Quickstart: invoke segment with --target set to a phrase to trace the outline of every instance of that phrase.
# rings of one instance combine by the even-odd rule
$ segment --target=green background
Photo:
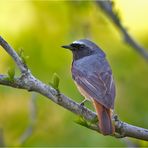
[[[123,41],[122,37],[117,29],[101,10],[93,2],[55,1],[0,1],[0,35],[6,39],[11,44],[15,50],[24,49],[24,54],[29,56],[27,63],[33,74],[45,83],[51,81],[52,75],[55,71],[60,77],[60,91],[72,98],[77,102],[81,102],[83,98],[77,90],[72,80],[70,69],[71,69],[72,56],[69,51],[61,48],[61,46],[82,38],[89,38],[98,44],[106,53],[112,68],[116,84],[117,92],[115,106],[115,111],[121,120],[140,127],[148,128],[148,66],[145,60]],[[30,93],[24,90],[19,90],[3,86],[0,86],[0,127],[3,131],[3,137],[6,145],[9,146],[127,146],[125,141],[111,137],[105,137],[97,133],[79,125],[74,122],[77,117],[72,113],[57,105],[39,94],[36,97],[36,102],[37,108],[36,117],[32,134],[25,142],[21,143],[20,138],[30,123],[30,103],[33,93]],[[130,32],[144,47],[148,47],[148,30],[140,30],[137,24],[137,29],[140,32],[136,32],[136,23],[134,26],[134,30],[130,29],[133,26],[127,26]],[[13,61],[0,46],[0,73],[7,74],[8,69],[14,65]],[[147,8],[143,14],[139,16],[133,12],[133,18],[137,17],[137,19],[143,17],[143,23],[147,22],[146,19],[148,11],[148,3]],[[129,139],[133,143],[142,146],[148,146],[148,142],[133,139]],[[122,9],[120,14],[120,6],[118,3],[118,10],[123,24],[126,17],[122,11]],[[18,70],[16,67],[16,75],[20,75]],[[90,103],[87,103],[87,106],[93,109]],[[128,11],[132,13],[132,9]]]

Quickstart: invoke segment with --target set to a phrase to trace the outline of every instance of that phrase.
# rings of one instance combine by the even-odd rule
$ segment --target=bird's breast
[[[82,74],[90,75],[95,72],[99,73],[103,72],[107,70],[111,70],[110,69],[108,65],[108,62],[105,60],[107,59],[101,58],[97,55],[93,55],[91,56],[85,57],[81,59],[74,61],[73,62],[72,67],[71,71],[72,69],[72,74],[76,72],[77,71],[84,73]],[[74,75],[78,75],[76,74],[78,73],[74,74]]]
[[[76,81],[75,82],[76,86],[79,91],[81,94],[81,95],[85,97],[85,99],[89,99],[87,100],[91,101],[91,97],[90,96],[83,88],[78,85]]]

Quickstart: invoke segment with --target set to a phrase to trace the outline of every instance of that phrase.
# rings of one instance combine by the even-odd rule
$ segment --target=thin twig
[[[9,43],[3,42],[3,48],[5,48],[6,52],[10,53],[14,56],[13,60],[14,58],[15,62],[20,62],[16,64],[23,68],[24,70],[20,77],[14,78],[13,80],[9,80],[7,75],[0,75],[0,84],[3,85],[10,86],[16,88],[24,89],[29,91],[33,91],[41,94],[54,102],[59,105],[76,114],[81,116],[86,120],[91,122],[95,117],[96,119],[96,113],[95,113],[89,109],[77,103],[68,97],[56,90],[52,87],[48,85],[45,84],[33,76],[30,71],[26,73],[27,68],[22,66],[24,64],[15,59],[19,59],[18,54],[13,54],[16,52],[9,46],[4,45]],[[137,127],[121,121],[116,117],[115,118],[115,124],[116,132],[117,134],[118,132],[118,137],[131,137],[148,141],[148,130],[143,128]],[[93,124],[88,127],[89,128],[98,132],[99,132],[99,130],[98,123],[94,124]],[[1,36],[0,38],[0,45],[3,40]],[[112,136],[113,136],[117,137],[116,133],[114,136],[113,134]],[[21,64],[23,64],[22,65],[18,65]]]
[[[20,144],[24,144],[22,143],[26,142],[27,139],[32,135],[34,128],[34,126],[36,122],[37,107],[36,104],[36,94],[33,93],[31,98],[30,102],[29,106],[30,104],[30,106],[29,110],[30,108],[29,116],[30,114],[29,125],[28,126],[20,137]]]
[[[0,36],[0,44],[6,51],[13,59],[22,73],[26,71],[27,71],[27,67],[26,66],[23,62],[22,60],[10,45]]]
[[[127,31],[123,26],[117,13],[117,11],[116,13],[113,9],[113,2],[109,0],[100,0],[96,1],[97,6],[101,7],[102,9],[105,13],[112,21],[114,23],[121,33],[123,37],[125,42],[128,44],[134,49],[148,62],[148,50],[144,49],[139,43],[136,43],[138,42],[134,40],[133,37],[131,37]]]

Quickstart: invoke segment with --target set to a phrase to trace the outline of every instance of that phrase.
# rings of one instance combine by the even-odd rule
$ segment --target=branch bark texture
[[[74,101],[68,97],[58,91],[52,87],[48,85],[45,84],[38,79],[33,76],[30,71],[24,63],[23,63],[21,58],[9,44],[1,37],[0,38],[0,44],[5,50],[13,59],[17,65],[21,72],[21,73],[20,77],[14,77],[14,79],[13,80],[9,80],[9,76],[5,75],[0,75],[0,85],[10,86],[10,87],[27,90],[29,91],[33,91],[37,93],[39,93],[57,104],[70,111],[74,113],[83,117],[86,121],[91,122],[95,117],[96,119],[96,113]],[[131,137],[148,141],[148,130],[143,128],[137,127],[121,121],[117,118],[115,116],[114,121],[115,119],[115,124],[116,134],[111,136],[120,137]],[[88,126],[87,127],[92,130],[94,130],[98,132],[100,131],[98,125],[98,123],[93,123]]]
[[[148,50],[144,49],[138,42],[133,39],[124,27],[121,22],[117,12],[115,12],[115,10],[113,8],[114,3],[110,0],[100,0],[96,1],[96,3],[104,12],[112,21],[119,30],[121,33],[123,37],[125,42],[128,44],[134,49],[148,62]]]

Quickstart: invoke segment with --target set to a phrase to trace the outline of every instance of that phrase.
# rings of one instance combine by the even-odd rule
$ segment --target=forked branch
[[[88,126],[85,126],[88,128],[96,131],[99,132],[99,130],[98,123],[91,122],[96,118],[96,113],[74,101],[68,97],[58,91],[51,86],[45,84],[33,76],[30,71],[24,63],[22,59],[10,45],[1,37],[0,38],[0,44],[5,50],[13,59],[17,65],[21,72],[21,73],[20,77],[14,77],[13,80],[8,78],[10,77],[6,75],[0,75],[0,85],[10,86],[11,87],[20,89],[24,89],[29,91],[33,91],[42,95],[51,100],[57,104],[70,111],[82,117],[85,121],[85,122],[89,122]],[[148,141],[148,130],[143,128],[137,127],[121,121],[115,116],[114,119],[115,120],[115,124],[116,134],[112,135],[112,136],[121,138],[122,137],[131,137]]]

